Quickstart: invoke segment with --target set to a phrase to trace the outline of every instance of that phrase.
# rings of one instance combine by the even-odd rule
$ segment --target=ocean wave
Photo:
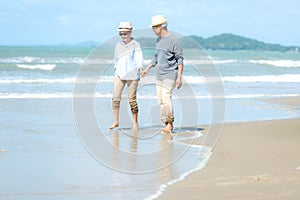
[[[300,67],[300,60],[246,60],[228,59],[221,60],[215,59],[211,60],[187,60],[184,62],[187,64],[201,65],[214,64],[220,66],[222,65],[233,64],[239,63],[244,65],[247,66],[247,64],[255,64],[264,65],[272,67]]]
[[[36,61],[40,62],[44,62],[46,60],[44,59],[39,57],[35,57],[26,56],[22,57],[12,57],[4,58],[0,58],[0,63],[27,63],[38,62]]]
[[[300,61],[298,60],[250,60],[249,62],[251,63],[267,65],[271,66],[280,67],[300,67]]]
[[[78,65],[87,64],[109,64],[113,63],[113,58],[109,59],[107,58],[103,58],[102,59],[100,55],[99,58],[77,57],[40,57],[23,56],[19,57],[14,57],[0,58],[0,63],[9,64],[80,64]],[[264,65],[276,67],[300,67],[300,60],[288,60],[283,59],[275,60],[258,60],[250,59],[248,60],[244,59],[238,60],[240,59],[220,59],[216,58],[211,60],[209,57],[203,59],[193,60],[189,60],[188,57],[184,60],[184,64],[189,65],[189,64],[198,65],[205,65],[209,64],[222,65],[238,63],[245,64],[249,63],[254,64]],[[144,64],[146,65],[152,61],[149,59],[145,59]]]
[[[104,98],[111,99],[112,97],[112,93],[106,93],[104,94],[97,92],[93,94],[75,94],[71,92],[67,92],[65,93],[0,93],[0,99],[60,99],[81,98]],[[240,99],[258,98],[271,97],[293,97],[300,96],[300,94],[230,94],[232,95],[219,96],[215,96],[212,98]],[[173,99],[188,99],[192,98],[199,99],[210,99],[213,97],[210,95],[197,95],[195,96],[184,96],[180,97],[176,96],[175,95]],[[138,98],[142,100],[145,99],[155,99],[157,98],[155,94],[149,95],[144,95],[138,94]]]
[[[35,57],[26,56],[22,57],[16,57],[0,58],[0,63],[11,64],[58,64],[108,64],[112,63],[113,59],[99,58],[88,58],[88,59],[84,57],[65,57],[67,58],[61,57],[53,57],[55,58],[47,57],[46,58],[40,57]]]
[[[104,76],[100,78],[92,78],[94,77],[88,78],[78,78],[74,77],[66,78],[60,78],[58,79],[54,78],[32,79],[0,79],[0,84],[57,84],[62,83],[66,84],[85,83],[113,83],[114,77],[112,76]]]
[[[71,63],[80,64],[84,63],[85,58],[76,57],[66,58],[54,57],[56,58],[51,58],[35,57],[26,56],[22,57],[16,57],[0,58],[0,63],[9,63],[16,64],[33,63],[40,64],[49,63],[53,64],[64,63],[62,64]]]
[[[22,64],[17,64],[18,67],[22,69],[26,69],[35,70],[35,69],[44,70],[50,71],[54,69],[55,69],[56,65],[54,64],[38,64],[34,65]]]
[[[274,67],[300,67],[300,60],[248,60],[228,59],[221,60],[217,59],[213,59],[211,61],[208,57],[207,59],[199,60],[184,60],[184,64],[187,65],[211,65],[213,64],[219,66],[231,64],[235,64],[237,63],[247,66],[247,64],[256,64],[269,66]],[[147,62],[149,62],[148,59]]]
[[[64,78],[60,79],[8,79],[0,80],[0,84],[41,84],[45,83],[49,84],[60,83],[75,83],[75,78]]]
[[[300,82],[300,74],[285,74],[281,75],[271,75],[253,76],[234,76],[222,77],[222,81],[224,82],[228,82],[247,83],[256,82],[275,83],[296,83]]]
[[[104,94],[97,93],[93,94],[82,94],[78,95],[78,93],[75,97],[74,93],[68,92],[64,93],[0,93],[0,99],[68,99],[76,97],[81,98],[110,98],[112,97],[112,93]]]
[[[300,82],[300,74],[284,74],[282,75],[268,75],[248,76],[235,76],[215,77],[206,77],[188,76],[184,76],[184,80],[188,83],[193,84],[201,84],[213,82],[221,82],[219,81],[226,82],[247,83],[261,82],[268,83],[285,83],[283,82],[290,83],[296,83]]]
[[[217,65],[225,64],[236,63],[241,62],[241,61],[233,59],[229,59],[227,60],[213,60],[213,63]]]
[[[184,76],[184,83],[191,84],[206,84],[212,82],[220,82],[220,81],[224,82],[245,83],[253,83],[257,82],[268,83],[300,83],[300,74],[284,74],[282,75],[272,75],[250,76],[236,76],[214,77],[188,76]],[[113,83],[115,77],[111,76],[104,76],[100,77],[80,78],[75,77],[63,78],[52,78],[30,79],[0,79],[0,84],[54,84],[58,83],[71,84],[78,84],[93,83],[97,84],[102,83]],[[150,77],[150,76],[146,79],[142,79],[141,84],[146,84],[151,82],[155,83],[155,77]]]

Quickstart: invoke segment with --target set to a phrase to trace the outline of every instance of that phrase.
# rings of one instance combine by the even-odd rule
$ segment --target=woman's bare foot
[[[138,129],[138,124],[134,124],[132,128],[133,131],[137,131]]]
[[[173,125],[171,123],[167,123],[165,127],[161,130],[161,132],[170,133],[171,133],[173,129]]]
[[[109,128],[109,129],[113,129],[119,126],[119,123],[118,122],[114,122],[112,126],[110,127]]]

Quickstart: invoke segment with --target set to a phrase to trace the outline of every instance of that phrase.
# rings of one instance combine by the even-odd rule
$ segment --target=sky
[[[130,21],[136,29],[143,28],[149,28],[151,23],[151,16],[158,14],[164,14],[168,20],[168,28],[184,35],[197,35],[205,38],[224,33],[230,33],[247,37],[269,43],[274,43],[284,45],[295,45],[300,46],[300,0],[294,0],[184,0],[124,0],[120,1],[108,0],[11,0],[7,1],[3,0],[0,3],[0,45],[41,45],[74,44],[89,41],[101,42],[117,34],[116,30],[120,21]]]

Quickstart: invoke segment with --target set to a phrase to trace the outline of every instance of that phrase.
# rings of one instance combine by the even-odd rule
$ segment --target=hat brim
[[[120,32],[120,31],[124,31],[122,32],[126,31],[129,32],[133,30],[133,28],[119,28],[116,30]]]
[[[161,25],[167,23],[167,20],[163,21],[154,23],[151,24],[152,27],[155,26]]]

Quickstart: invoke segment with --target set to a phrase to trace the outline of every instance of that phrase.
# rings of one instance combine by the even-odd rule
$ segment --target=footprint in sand
[[[272,179],[270,175],[266,174],[262,175],[258,175],[250,178],[256,182],[266,182],[271,180]]]
[[[267,174],[262,174],[264,175],[249,176],[245,177],[241,176],[235,176],[219,178],[219,185],[227,186],[230,185],[236,185],[245,184],[251,182],[253,183],[264,182],[270,181],[272,178],[271,176]]]
[[[243,177],[237,176],[229,176],[231,177],[226,177],[218,178],[219,183],[217,184],[224,186],[234,185],[238,185],[247,183],[247,182]]]

